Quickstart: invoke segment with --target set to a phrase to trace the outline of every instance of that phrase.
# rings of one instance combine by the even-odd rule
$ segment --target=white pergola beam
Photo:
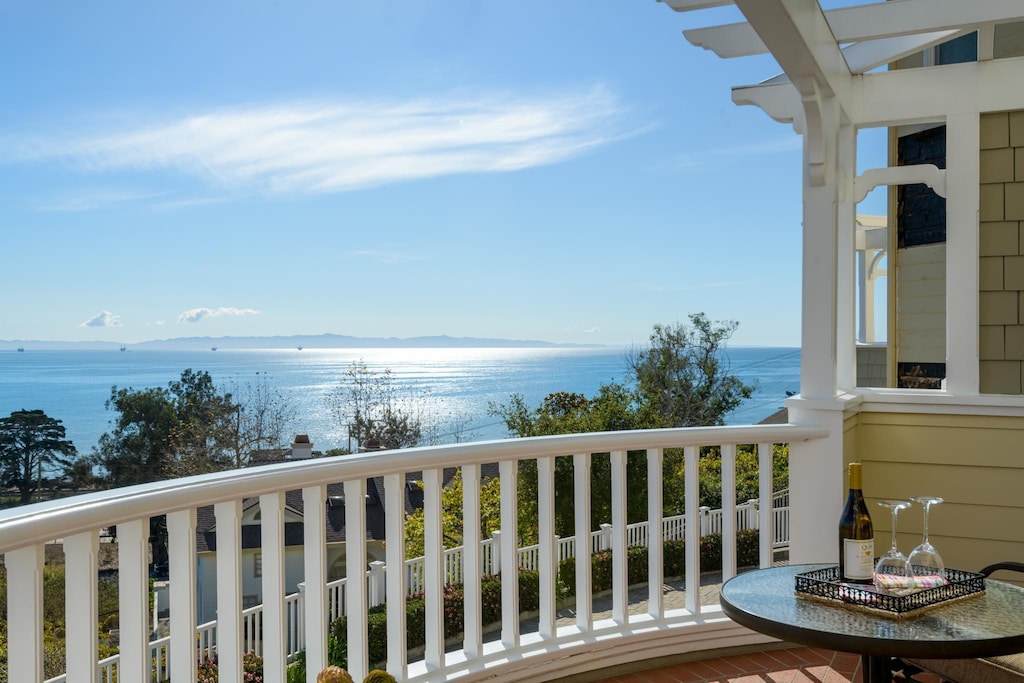
[[[824,14],[835,41],[841,44],[947,31],[973,31],[983,25],[1024,20],[1024,5],[1018,0],[982,0],[973,2],[937,3],[932,0],[893,0],[891,1],[831,10]],[[768,47],[749,23],[741,22],[684,31],[685,37],[693,44],[715,52],[720,57],[726,58],[768,53]]]
[[[971,62],[927,68],[897,70],[857,75],[851,78],[851,100],[856,103],[844,110],[851,123],[859,127],[873,127],[932,122],[940,123],[951,115],[979,111],[1004,111],[1024,108],[1024,85],[1021,74],[1024,69],[1024,56],[981,62]],[[799,98],[787,80],[733,88],[733,101],[737,104],[753,104],[764,109],[769,116],[781,122],[792,122],[799,114]],[[914,92],[914,97],[906,97],[906,92]]]
[[[817,0],[737,0],[737,5],[782,68],[804,96],[827,97],[834,95],[843,107],[848,103],[851,74]],[[817,92],[812,93],[809,81],[815,81]]]
[[[890,64],[910,55],[918,53],[937,45],[970,33],[970,29],[957,31],[953,30],[933,32],[915,35],[893,37],[856,43],[843,48],[843,53],[852,73],[857,74],[864,73],[884,65]]]

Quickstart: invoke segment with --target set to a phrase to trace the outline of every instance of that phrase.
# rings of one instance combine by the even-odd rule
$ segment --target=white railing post
[[[700,550],[701,538],[704,534],[708,508],[702,505],[699,509],[700,524],[687,524],[685,532],[685,576],[686,586],[700,586]],[[687,445],[684,449],[684,469],[686,473],[684,483],[685,512],[687,520],[692,520],[698,515],[699,493],[699,476],[696,476],[699,471],[699,447]],[[695,615],[699,613],[701,607],[700,590],[686,590],[685,608]]]
[[[67,634],[79,634],[66,639],[66,667],[68,683],[96,683],[97,678],[98,644],[96,635],[98,619],[97,574],[99,546],[98,532],[93,530],[64,538],[64,550],[66,558],[65,589]]]
[[[602,523],[600,526],[600,550],[605,551],[610,550],[612,546],[612,539],[613,525],[609,523]]]
[[[773,551],[775,544],[775,538],[773,480],[773,456],[774,446],[770,443],[759,443],[757,447],[759,467],[759,500],[763,502],[759,505],[757,525],[759,530],[759,564],[762,568],[771,566],[774,559]]]
[[[474,659],[480,657],[483,651],[482,628],[482,596],[481,591],[482,557],[481,525],[478,521],[480,517],[480,465],[464,465],[462,469],[463,487],[463,552],[464,628],[463,650],[467,658]],[[496,540],[492,545],[500,545]]]
[[[131,680],[144,681],[149,679],[151,666],[149,661],[148,624],[149,615],[148,604],[148,554],[149,518],[135,520],[117,525],[118,560],[120,657],[119,662],[119,680]]]
[[[611,533],[612,569],[612,619],[616,624],[625,625],[628,621],[628,566],[627,543],[627,515],[626,506],[627,484],[626,476],[627,454],[622,450],[610,452],[611,483],[611,508],[612,518]]]
[[[387,544],[385,549],[387,564],[393,570],[386,572],[387,596],[387,671],[398,680],[407,679],[407,651],[405,646],[406,622],[406,598],[409,582],[403,581],[408,570],[405,563],[405,547],[404,475],[392,474],[384,476],[385,498],[385,533]]]
[[[236,681],[242,680],[242,646],[241,543],[241,500],[235,499],[215,504],[217,555],[216,581],[217,587],[217,632],[216,639],[219,680]]]
[[[425,550],[423,587],[424,591],[426,624],[424,660],[427,668],[432,671],[443,668],[445,662],[444,651],[443,558],[444,553],[441,514],[441,495],[442,471],[437,469],[423,470],[424,514],[424,544]]]
[[[302,493],[304,511],[303,515],[304,565],[305,599],[303,603],[303,639],[306,655],[307,683],[315,683],[316,674],[327,665],[326,639],[327,616],[326,593],[326,562],[325,558],[326,536],[326,484],[304,487]]]
[[[348,663],[347,670],[355,680],[362,680],[369,671],[367,658],[368,636],[366,614],[368,609],[366,573],[367,569],[366,530],[366,479],[358,478],[344,481],[346,528],[346,569],[345,612],[353,616],[347,622]],[[321,630],[327,624],[325,619],[321,624]]]
[[[373,561],[369,563],[368,581],[369,585],[369,607],[374,607],[385,603],[385,595],[386,563],[381,561]]]
[[[501,570],[501,552],[502,544],[501,540],[502,534],[501,530],[494,530],[491,535],[492,539],[491,548],[491,558],[490,575],[499,574]]]
[[[12,619],[17,618],[17,627],[8,627],[8,681],[39,681],[43,680],[43,580],[44,548],[43,544],[35,544],[6,553],[4,559],[8,574],[7,596],[8,624],[13,626]]]
[[[647,539],[648,553],[648,614],[655,619],[660,619],[663,615],[663,596],[662,592],[663,576],[663,546],[664,540],[663,526],[663,486],[662,482],[663,462],[663,449],[647,449],[648,527]]]
[[[700,536],[702,537],[711,534],[711,528],[710,530],[711,521],[710,516],[711,508],[707,506],[700,506],[699,510],[700,514]]]
[[[285,612],[284,533],[284,495],[281,491],[260,496],[259,502],[261,519],[261,584],[263,599],[264,622],[263,627],[263,651],[264,677],[268,680],[285,677],[288,653]]]
[[[518,461],[504,460],[499,463],[500,491],[500,511],[502,535],[501,544],[501,562],[500,566],[501,582],[502,610],[501,642],[507,648],[516,649],[520,646],[519,619],[518,561],[518,501],[517,488]]]
[[[538,550],[539,590],[540,596],[538,631],[542,638],[549,639],[554,637],[556,617],[555,611],[557,570],[556,539],[554,534],[555,520],[555,498],[554,483],[555,461],[553,457],[537,459],[538,485]]]
[[[574,492],[576,549],[575,566],[576,623],[579,629],[584,632],[590,631],[593,623],[592,610],[592,586],[591,519],[591,455],[587,453],[573,454]]]

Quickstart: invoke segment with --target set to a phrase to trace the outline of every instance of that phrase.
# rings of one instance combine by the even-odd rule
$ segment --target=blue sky
[[[0,4],[0,218],[4,257],[0,339],[137,341],[182,336],[317,334],[406,337],[437,334],[611,344],[644,342],[654,324],[681,321],[692,311],[741,323],[732,344],[799,345],[800,147],[792,128],[775,123],[757,109],[732,105],[729,86],[757,82],[778,72],[768,57],[725,61],[686,42],[681,30],[717,21],[728,14],[680,14],[653,0],[598,3],[572,0],[221,2],[39,3],[17,0]]]

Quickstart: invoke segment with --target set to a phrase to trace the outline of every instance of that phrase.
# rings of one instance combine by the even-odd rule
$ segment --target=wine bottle
[[[873,576],[874,542],[872,521],[862,493],[862,472],[860,463],[850,463],[849,468],[849,490],[839,523],[839,573],[841,582],[871,584]]]

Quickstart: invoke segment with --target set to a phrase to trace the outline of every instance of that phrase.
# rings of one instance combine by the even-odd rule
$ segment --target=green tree
[[[489,414],[502,418],[511,435],[524,437],[589,432],[724,424],[724,417],[755,389],[731,374],[723,354],[726,343],[738,325],[734,322],[711,322],[702,313],[689,315],[690,325],[655,325],[648,346],[628,353],[626,383],[604,384],[593,398],[565,391],[548,395],[538,407],[531,409],[519,395],[513,395],[507,404],[489,404]],[[574,514],[572,458],[559,457],[555,464],[556,534],[572,535]],[[609,455],[597,454],[591,460],[591,529],[611,519]],[[646,519],[646,460],[643,452],[627,453],[627,476],[632,494],[627,499],[627,521],[634,522]],[[683,452],[679,449],[665,449],[663,471],[665,515],[683,512]],[[519,465],[520,516],[536,519],[536,462],[526,460]]]
[[[451,480],[441,493],[443,545],[447,548],[462,546],[463,541],[463,501],[464,483],[460,471]],[[485,478],[480,484],[480,526],[481,538],[485,540],[490,537],[492,532],[500,529],[500,481],[496,478]],[[407,517],[405,527],[405,550],[407,559],[424,556],[424,509],[417,509]]]
[[[30,503],[33,493],[41,486],[44,471],[53,472],[55,468],[65,469],[70,467],[77,453],[73,444],[65,438],[66,433],[61,421],[47,416],[42,410],[23,410],[12,412],[8,417],[0,418],[0,463],[4,485],[18,488],[21,504]]]
[[[230,393],[220,393],[207,372],[188,369],[183,372],[180,379],[169,383],[167,388],[152,388],[140,390],[112,388],[106,407],[117,412],[118,416],[113,422],[113,430],[101,436],[95,460],[106,472],[109,483],[114,486],[123,486],[225,469],[234,464],[230,448],[231,425],[237,410]]]
[[[666,427],[711,426],[724,424],[725,416],[750,397],[755,387],[745,384],[730,372],[724,352],[726,343],[739,325],[735,321],[713,323],[702,313],[689,315],[690,325],[678,324],[667,326],[655,324],[648,347],[632,351],[627,360],[628,369],[644,410],[649,415],[655,426]]]

